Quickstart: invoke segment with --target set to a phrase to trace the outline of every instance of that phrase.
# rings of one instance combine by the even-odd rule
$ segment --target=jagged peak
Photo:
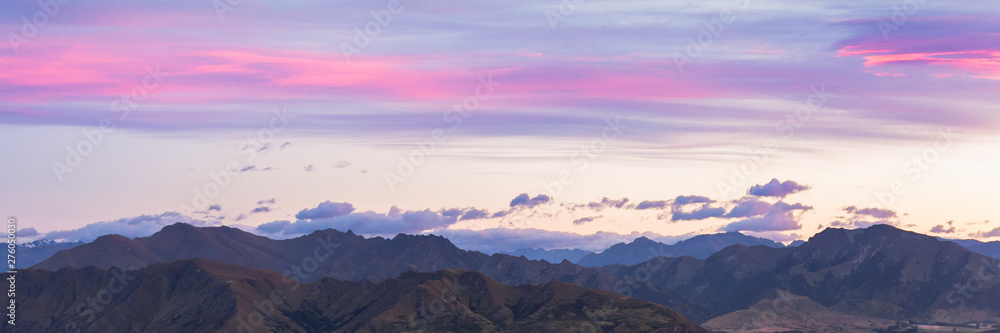
[[[46,239],[35,240],[30,242],[17,244],[18,247],[27,249],[28,248],[33,248],[49,246],[54,246],[66,244],[81,244],[85,242],[77,241],[62,241]]]
[[[634,239],[631,243],[654,243],[657,242],[645,236],[641,236],[641,237]]]

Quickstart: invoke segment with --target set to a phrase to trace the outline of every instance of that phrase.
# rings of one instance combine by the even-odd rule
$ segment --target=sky
[[[284,1],[229,0],[116,2],[118,1],[8,1],[0,14],[0,156],[0,212],[17,218],[23,239],[89,240],[111,232],[139,238],[173,222],[233,226],[274,238],[289,238],[327,227],[387,237],[400,233],[435,233],[469,248],[494,251],[524,247],[597,249],[642,235],[669,242],[705,233],[736,231],[786,242],[806,238],[827,227],[859,228],[879,222],[940,237],[1000,240],[1000,221],[994,208],[1000,193],[1000,48],[1000,3],[989,1],[656,1],[546,0],[539,2],[479,1]]]

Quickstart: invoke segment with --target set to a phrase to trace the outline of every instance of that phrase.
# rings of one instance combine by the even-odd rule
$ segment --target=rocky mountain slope
[[[21,290],[18,328],[25,332],[222,332],[565,332],[592,331],[617,332],[708,332],[667,307],[608,292],[556,281],[544,284],[509,286],[493,280],[481,273],[451,269],[430,273],[406,273],[396,279],[386,279],[379,283],[342,281],[326,278],[310,283],[302,283],[276,272],[251,268],[202,259],[188,259],[154,264],[135,271],[107,270],[90,267],[81,269],[64,268],[54,272],[30,268],[19,273]]]

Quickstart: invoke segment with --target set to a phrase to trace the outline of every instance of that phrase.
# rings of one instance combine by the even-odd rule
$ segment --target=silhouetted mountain
[[[962,246],[974,252],[991,257],[1000,259],[1000,241],[986,242],[975,240],[964,239],[964,240],[953,239],[937,238],[940,240],[953,242]]]
[[[619,332],[708,332],[666,307],[599,290],[589,289],[562,282],[508,287],[480,273],[450,269],[431,273],[410,273],[378,283],[341,281],[326,278],[305,285],[273,271],[255,269],[203,259],[190,259],[155,264],[135,271],[65,268],[54,272],[34,269],[20,271],[18,327],[23,332],[319,332],[399,332],[420,330],[424,332],[568,332],[591,331]]]
[[[59,242],[46,239],[42,239],[27,243],[17,244],[16,259],[17,257],[16,266],[25,268],[30,267],[50,257],[60,250],[67,249],[84,244],[83,242]]]
[[[942,242],[928,236],[901,230],[885,225],[877,225],[869,228],[856,230],[828,229],[816,235],[800,247],[778,248],[736,245],[727,248],[704,260],[687,257],[679,258],[658,258],[633,266],[608,266],[603,269],[620,276],[634,276],[637,272],[650,275],[649,281],[708,305],[716,316],[745,309],[763,300],[774,299],[779,291],[806,297],[826,308],[842,313],[900,320],[922,318],[934,321],[959,322],[1000,317],[1000,261],[970,251],[952,242]]]
[[[222,227],[200,228],[178,223],[167,227],[152,236],[132,240],[118,235],[103,236],[92,243],[59,252],[53,257],[34,266],[39,269],[57,270],[63,267],[83,268],[91,265],[105,270],[113,266],[136,268],[159,262],[199,257],[253,268],[275,270],[300,281],[311,282],[327,277],[347,281],[359,282],[366,280],[375,282],[398,277],[407,272],[430,272],[451,268],[481,272],[502,283],[514,285],[560,281],[573,283],[586,287],[621,293],[671,307],[698,322],[708,319],[709,311],[678,294],[642,280],[621,278],[599,270],[582,267],[565,260],[557,264],[501,254],[487,255],[479,252],[460,250],[444,237],[400,234],[391,239],[376,237],[367,239],[349,231],[345,233],[330,229],[317,231],[309,235],[287,240],[274,240],[250,234],[234,228]]]
[[[577,249],[559,249],[551,250],[526,248],[524,249],[520,249],[510,252],[498,252],[501,253],[517,257],[522,256],[532,260],[545,260],[551,263],[557,263],[564,260],[568,260],[575,263],[581,258],[585,256],[593,253],[593,252]]]
[[[708,235],[701,235],[670,245],[657,242],[645,237],[640,237],[629,243],[620,243],[612,246],[601,253],[588,255],[576,262],[585,267],[598,267],[615,264],[632,265],[657,257],[677,257],[688,256],[701,259],[707,258],[714,253],[729,246],[739,244],[750,246],[763,245],[776,248],[785,247],[781,244],[770,240],[744,235],[738,232],[732,232]]]

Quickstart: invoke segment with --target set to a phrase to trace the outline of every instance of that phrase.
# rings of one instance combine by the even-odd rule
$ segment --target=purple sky
[[[97,0],[85,2],[8,2],[0,13],[0,103],[0,136],[4,141],[0,209],[40,233],[77,229],[93,223],[109,233],[120,223],[151,226],[121,233],[144,234],[173,219],[264,228],[284,237],[321,227],[363,229],[374,235],[436,231],[465,239],[510,239],[526,232],[553,232],[523,245],[549,247],[584,247],[644,233],[673,239],[696,233],[740,230],[785,240],[807,237],[826,226],[855,227],[880,222],[951,237],[999,237],[993,207],[998,194],[1000,85],[1000,3],[976,1],[562,1],[511,3],[507,1],[290,1],[149,1],[126,3]],[[657,210],[573,208],[603,199],[663,202]],[[352,213],[318,220],[295,217],[328,202],[353,205]],[[521,193],[550,196],[549,202],[512,208],[506,203]],[[467,219],[444,215],[452,206],[477,211]],[[677,196],[708,197],[711,202],[676,205]],[[858,213],[867,208],[892,211],[895,215]],[[739,216],[731,211],[740,207],[757,213]],[[771,197],[798,186],[808,189]]]

